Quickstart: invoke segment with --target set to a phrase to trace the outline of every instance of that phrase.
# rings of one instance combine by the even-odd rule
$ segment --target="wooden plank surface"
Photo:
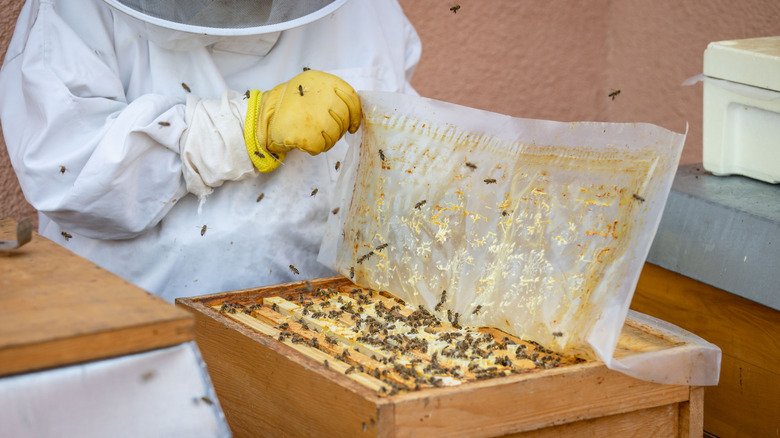
[[[677,425],[677,404],[666,405],[619,414],[579,421],[575,422],[517,434],[508,435],[502,438],[593,438],[616,437],[648,438],[667,437],[675,437]]]
[[[767,436],[775,436],[780,428],[780,330],[780,312],[649,263],[644,267],[630,308],[669,322],[698,335],[720,347],[723,352],[720,381],[717,387],[704,387],[704,430],[721,438]]]
[[[536,374],[469,384],[468,388],[444,388],[425,393],[396,396],[395,412],[397,436],[422,436],[459,437],[500,436],[573,422],[688,401],[689,391],[688,386],[662,385],[638,380],[608,369],[600,362],[590,362],[560,369],[547,370]]]
[[[380,425],[380,412],[385,404],[359,384],[341,379],[341,384],[335,381],[343,376],[282,345],[273,345],[272,341],[241,327],[238,323],[226,319],[218,321],[210,314],[191,309],[196,318],[196,337],[227,420],[235,437],[288,436],[353,436],[368,437],[377,436]],[[392,426],[385,423],[380,426]]]
[[[11,251],[0,251],[0,376],[112,357],[174,345],[194,339],[194,325],[191,316],[186,312],[104,270],[53,242],[34,233],[32,241],[19,249]],[[15,238],[15,222],[9,219],[0,219],[0,239]]]

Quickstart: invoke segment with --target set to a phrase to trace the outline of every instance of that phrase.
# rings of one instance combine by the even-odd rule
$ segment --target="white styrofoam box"
[[[717,175],[737,174],[772,183],[780,183],[780,36],[716,42],[709,44],[704,54],[703,142],[703,165],[705,169]]]

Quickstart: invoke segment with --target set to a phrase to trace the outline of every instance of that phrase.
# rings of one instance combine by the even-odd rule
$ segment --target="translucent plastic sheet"
[[[360,92],[365,117],[360,132],[354,136],[337,185],[337,212],[330,217],[319,260],[364,287],[386,290],[415,306],[422,305],[445,319],[457,317],[461,325],[492,326],[560,351],[576,349],[593,353],[614,369],[626,367],[611,360],[639,275],[656,231],[686,136],[650,124],[572,123],[520,119],[413,96],[376,92]]]

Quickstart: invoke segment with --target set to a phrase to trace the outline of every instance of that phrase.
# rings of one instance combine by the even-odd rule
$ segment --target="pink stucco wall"
[[[780,2],[769,0],[682,2],[675,0],[562,0],[540,1],[492,0],[400,0],[401,5],[417,29],[423,43],[423,55],[412,83],[421,95],[514,116],[568,121],[585,120],[653,123],[680,132],[689,127],[682,163],[701,161],[701,85],[681,87],[683,80],[701,72],[703,50],[710,41],[773,35],[780,35]],[[4,147],[0,147],[0,217],[34,216],[34,210],[25,202]],[[0,53],[4,54],[21,4],[19,0],[0,0]],[[613,101],[607,94],[618,88],[621,92]],[[456,4],[461,5],[456,14],[449,10]]]

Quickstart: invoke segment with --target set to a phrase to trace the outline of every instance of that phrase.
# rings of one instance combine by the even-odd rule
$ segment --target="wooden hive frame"
[[[387,396],[337,367],[322,364],[330,357],[324,352],[320,358],[289,343],[283,343],[252,321],[249,315],[233,317],[219,310],[226,303],[251,302],[292,293],[305,293],[311,289],[307,282],[294,283],[176,300],[178,305],[192,312],[196,321],[196,338],[229,424],[235,436],[518,436],[580,436],[584,433],[594,433],[598,436],[617,436],[630,433],[634,436],[702,436],[702,388],[679,385],[664,385],[638,380],[608,369],[602,362],[593,361],[486,380],[468,382],[458,386],[429,388]],[[630,342],[618,346],[629,355],[633,344],[657,343],[657,348],[679,348],[650,327],[628,320],[626,328]],[[313,288],[336,288],[352,284],[344,277],[329,277],[310,281]]]

